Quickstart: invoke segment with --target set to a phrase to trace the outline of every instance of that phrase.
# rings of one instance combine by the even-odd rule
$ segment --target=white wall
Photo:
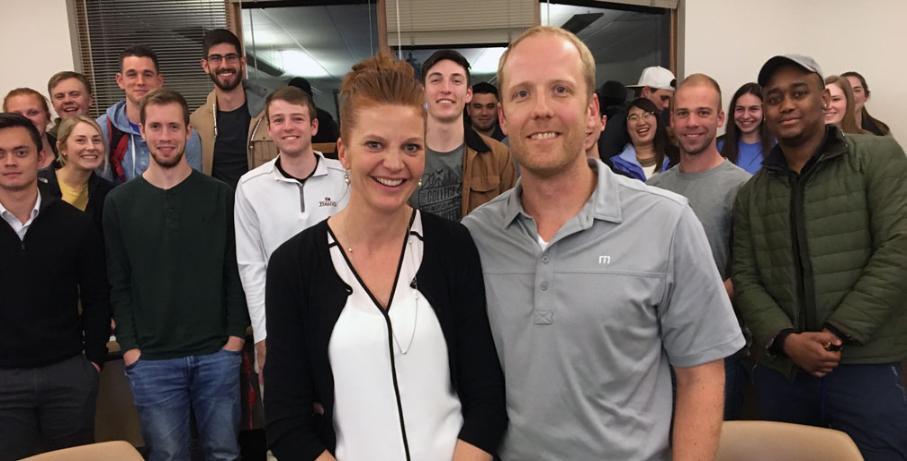
[[[907,141],[907,121],[904,108],[907,98],[907,63],[903,49],[907,42],[907,1],[901,0],[682,0],[679,21],[679,76],[700,72],[710,75],[721,84],[725,104],[741,84],[755,80],[762,64],[773,55],[788,53],[806,54],[817,60],[826,76],[854,69],[864,75],[872,92],[872,98],[867,104],[870,113],[890,126],[895,137],[904,145]]]
[[[20,87],[30,87],[47,96],[46,82],[55,73],[62,70],[74,70],[74,58],[66,0],[0,0],[0,51],[0,62],[4,63],[0,76],[0,99],[13,89]]]

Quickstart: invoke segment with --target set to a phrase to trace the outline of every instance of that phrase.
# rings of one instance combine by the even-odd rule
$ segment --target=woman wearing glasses
[[[670,148],[665,128],[659,123],[657,107],[649,100],[645,98],[637,98],[630,103],[627,114],[626,131],[631,142],[627,144],[621,153],[611,158],[613,168],[617,171],[640,181],[645,181],[657,173],[666,170],[669,165],[669,158],[666,151]]]
[[[491,460],[506,425],[503,379],[486,317],[483,281],[477,251],[464,226],[415,210],[406,203],[422,176],[425,156],[423,90],[409,65],[384,55],[358,63],[342,82],[338,152],[350,185],[349,205],[333,217],[298,234],[276,250],[269,262],[266,293],[268,358],[265,369],[265,410],[270,448],[279,459],[355,460]]]

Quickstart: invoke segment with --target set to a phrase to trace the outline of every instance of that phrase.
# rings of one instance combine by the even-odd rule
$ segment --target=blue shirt
[[[764,157],[763,154],[761,142],[750,144],[741,141],[738,141],[738,157],[735,164],[752,175],[756,174],[762,167]],[[718,151],[722,150],[724,144],[724,140],[719,140],[717,144]]]

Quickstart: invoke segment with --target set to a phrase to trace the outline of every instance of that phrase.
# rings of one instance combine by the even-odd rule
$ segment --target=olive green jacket
[[[897,362],[907,357],[907,157],[893,138],[864,135],[844,135],[836,128],[828,127],[823,147],[798,175],[789,169],[778,145],[770,152],[761,171],[742,187],[737,196],[734,215],[733,270],[737,307],[753,338],[753,351],[757,362],[792,376],[797,368],[787,357],[770,354],[767,348],[781,330],[818,331],[829,326],[845,336],[841,364],[862,364]]]

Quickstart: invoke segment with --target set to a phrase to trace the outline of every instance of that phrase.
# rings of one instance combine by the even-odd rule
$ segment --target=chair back
[[[41,454],[26,458],[20,461],[143,461],[141,454],[130,444],[124,441],[111,441],[79,446],[58,450]]]
[[[722,424],[721,436],[716,461],[760,461],[764,460],[783,461],[862,461],[863,458],[856,445],[846,433],[836,430],[818,427],[770,421],[727,421]]]

